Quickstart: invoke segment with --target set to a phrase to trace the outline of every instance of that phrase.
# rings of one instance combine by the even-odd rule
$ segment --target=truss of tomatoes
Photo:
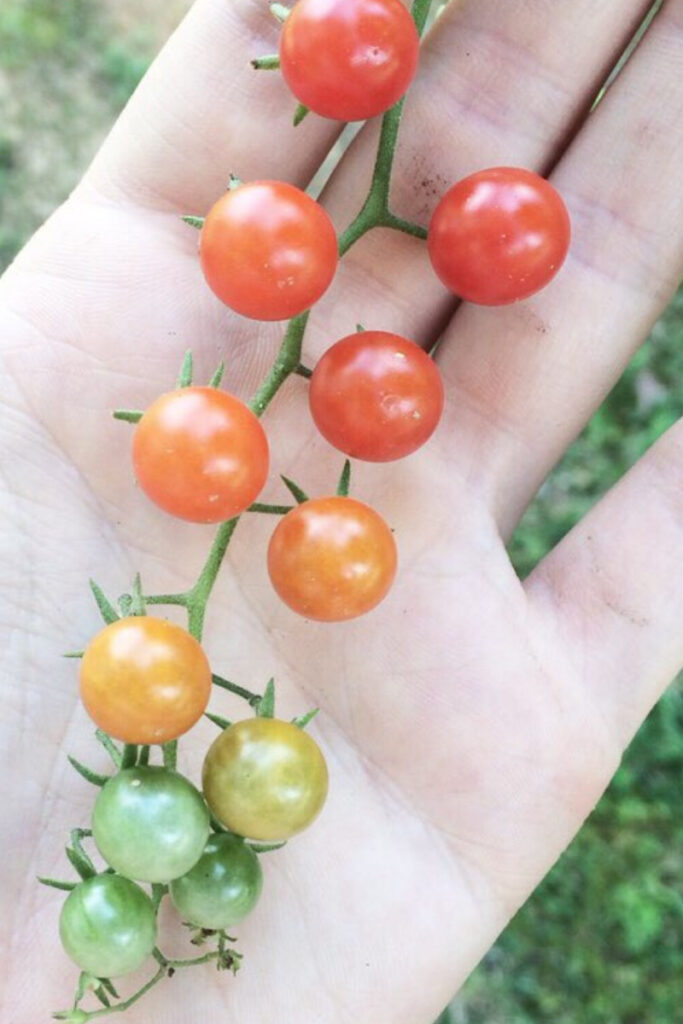
[[[137,882],[165,884],[182,918],[201,929],[226,929],[252,911],[262,890],[262,870],[249,840],[283,842],[312,824],[325,802],[329,780],[324,758],[316,742],[296,724],[259,716],[228,726],[208,749],[203,768],[203,794],[178,772],[145,764],[120,770],[101,788],[91,820],[94,840],[110,870],[81,882],[66,899],[59,924],[64,948],[83,970],[100,979],[133,971],[154,951],[157,910]],[[565,205],[551,184],[528,169],[498,167],[477,171],[451,187],[436,206],[428,231],[428,257],[441,282],[462,300],[494,306],[523,300],[549,283],[566,258],[571,231]],[[243,316],[265,321],[292,318],[308,310],[329,288],[338,264],[338,242],[331,220],[320,204],[290,183],[268,180],[240,183],[218,199],[203,222],[198,256],[208,285],[223,303]],[[257,500],[269,476],[269,444],[261,421],[242,400],[215,387],[186,386],[157,397],[142,416],[133,435],[133,467],[142,491],[166,513],[194,523],[219,523],[240,515]],[[393,461],[415,453],[436,431],[444,406],[444,388],[436,363],[417,342],[383,330],[365,330],[333,341],[311,373],[309,396],[311,420],[329,444],[351,458],[373,462]],[[411,16],[399,0],[298,0],[283,26],[279,59],[284,80],[301,104],[322,116],[350,122],[382,114],[404,95],[417,69],[419,39]],[[82,701],[95,723],[110,736],[131,744],[165,744],[190,730],[206,710],[212,683],[211,667],[199,643],[183,628],[144,614],[120,619],[97,633],[83,654],[80,677]],[[337,494],[302,500],[279,521],[268,544],[267,568],[275,593],[293,612],[308,619],[338,623],[370,612],[388,594],[397,570],[397,551],[392,531],[379,513],[356,498]],[[211,814],[225,831],[210,832]]]

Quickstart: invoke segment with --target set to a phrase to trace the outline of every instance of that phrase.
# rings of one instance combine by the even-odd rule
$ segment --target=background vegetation
[[[674,1024],[683,1010],[683,688],[674,686],[641,729],[608,793],[571,847],[499,941],[439,1024]],[[190,3],[185,0],[1,0],[0,29],[0,269],[7,264],[30,233],[71,188],[113,118],[139,80],[158,45]],[[512,540],[511,556],[524,575],[653,441],[683,413],[683,294],[678,295],[615,389],[545,485]]]

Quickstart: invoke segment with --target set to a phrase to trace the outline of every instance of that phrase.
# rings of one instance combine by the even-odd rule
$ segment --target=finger
[[[530,300],[498,310],[463,305],[446,332],[439,358],[451,396],[451,429],[443,432],[463,473],[488,494],[502,530],[508,533],[548,472],[616,380],[672,294],[683,271],[683,238],[680,231],[683,187],[683,80],[679,74],[683,53],[683,2],[671,0],[662,10],[636,54],[577,137],[551,178],[567,201],[574,226],[569,259],[552,285]]]
[[[532,609],[543,626],[549,643],[560,642],[564,668],[579,678],[607,721],[611,722],[623,747],[683,663],[683,575],[679,568],[683,561],[683,421],[672,427],[586,517],[541,563],[526,583]]]
[[[198,0],[159,56],[97,156],[84,182],[107,197],[124,198],[151,208],[203,213],[226,187],[231,172],[244,179],[275,177],[306,185],[340,129],[336,123],[311,117],[296,129],[291,124],[296,103],[277,72],[253,70],[250,59],[277,50],[280,29],[265,0]]]
[[[477,168],[503,163],[542,167],[552,160],[572,124],[583,115],[648,5],[641,0],[606,0],[598,5],[588,0],[558,0],[552,3],[499,3],[494,0],[467,0],[449,6],[424,43],[418,77],[407,99],[394,172],[391,203],[396,214],[424,225],[447,186]],[[427,341],[455,306],[431,270],[423,243],[382,229],[365,237],[344,263],[328,296],[314,313],[313,325],[319,328],[317,341],[310,339],[308,349],[328,346],[332,338],[351,329],[356,322],[400,332]],[[340,230],[354,216],[371,175],[378,130],[373,123],[360,136],[325,191],[324,200]]]

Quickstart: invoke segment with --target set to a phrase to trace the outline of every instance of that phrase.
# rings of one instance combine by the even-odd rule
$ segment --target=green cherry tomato
[[[209,814],[200,793],[189,781],[179,774],[161,767],[138,767],[123,770],[111,778],[103,787],[95,803],[92,824],[93,835],[97,846],[104,859],[121,875],[141,881],[166,883],[190,870],[202,854],[209,832]]]
[[[239,835],[263,841],[278,841],[287,839],[306,828],[315,818],[324,804],[328,788],[328,774],[325,760],[317,744],[309,735],[292,723],[270,718],[253,718],[236,723],[226,729],[212,744],[204,761],[203,774],[204,795],[214,815],[229,829]]]
[[[171,899],[183,919],[201,928],[218,929],[229,928],[240,921],[250,913],[258,901],[262,888],[263,876],[257,855],[240,837],[228,834],[218,834],[210,837],[203,854],[191,871],[171,883],[170,888]]]
[[[156,918],[150,898],[133,881],[111,874],[102,874],[84,881],[71,891],[63,906],[60,919],[60,936],[65,951],[82,970],[96,977],[116,977],[138,969],[151,953],[156,943]]]

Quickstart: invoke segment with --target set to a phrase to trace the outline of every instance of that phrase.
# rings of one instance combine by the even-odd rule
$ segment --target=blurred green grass
[[[438,1024],[675,1024],[683,1016],[683,691],[677,683],[652,713],[632,745],[613,784],[572,845],[531,900],[518,915]],[[0,269],[7,264],[32,231],[72,187],[109,124],[142,76],[158,39],[172,24],[149,24],[142,10],[121,25],[116,4],[89,0],[1,0],[0,27]],[[679,293],[610,395],[547,481],[511,540],[511,557],[524,576],[628,467],[683,411],[683,293]]]

